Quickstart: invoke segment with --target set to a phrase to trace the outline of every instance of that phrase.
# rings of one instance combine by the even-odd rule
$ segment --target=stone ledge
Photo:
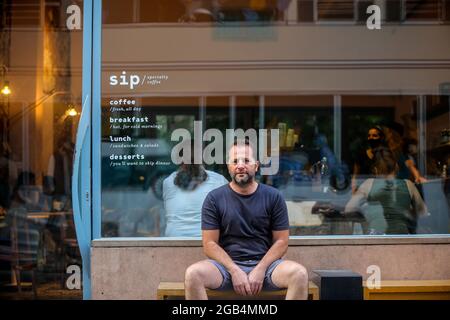
[[[450,235],[416,235],[412,236],[318,236],[290,237],[289,242],[289,247],[300,246],[327,246],[346,245],[350,246],[365,245],[403,245],[426,244],[450,244]],[[92,247],[97,248],[141,247],[202,247],[201,238],[157,238],[153,237],[145,238],[140,237],[138,238],[107,238],[97,239],[92,241]]]

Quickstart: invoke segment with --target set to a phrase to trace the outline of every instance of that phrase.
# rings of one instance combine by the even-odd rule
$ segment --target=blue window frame
[[[102,36],[102,0],[84,0],[83,47],[83,108],[78,130],[74,165],[73,194],[74,217],[80,249],[83,261],[83,299],[90,299],[91,295],[90,248],[92,240],[102,238],[101,227],[101,146],[102,137],[101,126],[101,80]],[[333,106],[335,106],[333,119],[336,133],[340,130],[343,120],[341,96],[335,94]],[[337,155],[341,155],[342,143],[339,134],[334,133],[334,148]],[[431,238],[435,235],[425,235],[418,238]],[[260,109],[264,112],[264,108]]]
[[[99,227],[100,214],[95,209],[95,205],[99,205],[100,197],[93,196],[93,192],[100,189],[99,169],[96,171],[94,157],[99,155],[100,151],[98,147],[100,140],[95,134],[99,132],[98,122],[100,122],[100,62],[101,56],[100,52],[101,46],[101,1],[84,0],[83,27],[83,79],[82,90],[83,102],[82,113],[77,134],[72,185],[72,196],[75,226],[83,264],[83,299],[91,299],[90,245],[92,240],[99,237]],[[93,208],[92,198],[95,200]]]

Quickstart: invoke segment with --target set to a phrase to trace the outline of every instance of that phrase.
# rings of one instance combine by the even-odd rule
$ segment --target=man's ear
[[[257,159],[256,163],[256,167],[255,170],[256,173],[259,169],[260,163]]]

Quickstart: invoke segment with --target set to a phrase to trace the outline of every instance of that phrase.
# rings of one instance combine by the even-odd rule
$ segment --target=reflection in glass
[[[66,25],[66,1],[1,1],[0,6],[0,85],[2,89],[0,96],[0,299],[81,299],[81,288],[68,288],[67,283],[68,275],[66,271],[69,266],[82,266],[74,228],[71,198],[71,181],[75,135],[81,110],[81,67],[82,33],[78,29],[68,33]],[[77,5],[82,5],[82,1],[75,1]]]
[[[447,1],[348,1],[344,0],[304,1],[218,1],[168,1],[163,5],[159,2],[133,1],[132,7],[123,8],[123,16],[117,17],[124,5],[121,1],[104,1],[102,80],[102,236],[164,236],[169,222],[164,201],[164,184],[184,169],[172,161],[171,154],[180,137],[173,139],[174,132],[183,128],[190,138],[199,139],[203,149],[212,142],[195,136],[196,124],[200,123],[201,130],[217,129],[224,137],[227,129],[279,131],[279,171],[270,175],[257,174],[257,181],[273,186],[282,192],[288,206],[291,235],[414,234],[447,234],[449,230],[448,147],[449,103],[446,85],[448,74],[444,57],[449,54],[442,45],[448,37],[448,27],[435,22],[446,20]],[[380,227],[371,227],[364,204],[359,210],[345,210],[349,203],[362,192],[380,220]],[[379,4],[382,14],[382,29],[376,32],[366,30],[367,6]],[[376,154],[383,148],[391,153],[395,163],[395,171],[381,173]],[[134,116],[159,125],[159,129],[132,126],[117,126],[112,122]],[[135,99],[138,109],[108,111],[108,105],[113,99]],[[116,155],[144,155],[143,164],[121,166]],[[204,169],[229,179],[227,167],[222,163],[203,164]],[[185,204],[187,195],[172,198]],[[121,75],[125,77],[122,85],[109,79],[118,80]],[[192,201],[200,204],[202,197],[193,197]],[[168,163],[156,166],[144,161]],[[131,141],[110,140],[129,137]]]

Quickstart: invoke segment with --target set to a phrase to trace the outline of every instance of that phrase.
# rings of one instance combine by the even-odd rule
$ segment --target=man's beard
[[[253,181],[253,176],[249,175],[248,173],[244,173],[245,177],[238,179],[237,176],[243,173],[238,173],[240,174],[236,174],[233,176],[233,180],[237,185],[241,186],[245,186],[249,184]]]

